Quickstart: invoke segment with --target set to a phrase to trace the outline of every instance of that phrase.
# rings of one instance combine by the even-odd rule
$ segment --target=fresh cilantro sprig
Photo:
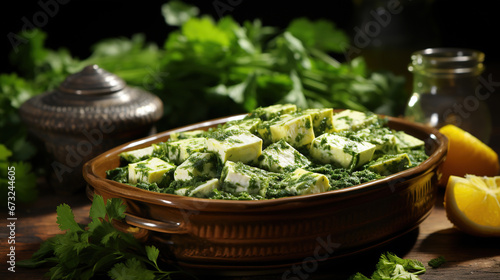
[[[56,235],[43,242],[40,247],[29,260],[21,261],[19,265],[30,267],[51,266],[47,276],[51,279],[89,279],[106,276],[112,279],[139,279],[144,280],[171,279],[174,274],[185,276],[188,274],[178,269],[172,270],[166,270],[158,264],[159,250],[154,246],[145,246],[135,239],[133,235],[116,229],[113,225],[113,220],[122,220],[125,216],[126,207],[121,199],[116,198],[108,199],[106,204],[102,196],[94,195],[89,214],[91,222],[86,225],[77,223],[72,210],[68,204],[62,204],[57,207],[57,223],[60,229],[66,233]]]
[[[176,0],[163,4],[161,11],[168,26],[165,30],[165,40],[163,44],[147,43],[144,34],[137,34],[129,38],[107,38],[92,46],[90,57],[82,59],[75,57],[66,49],[50,50],[43,45],[47,35],[40,30],[30,32],[30,42],[19,46],[10,56],[12,63],[17,66],[20,76],[27,79],[24,88],[36,94],[53,89],[67,76],[81,70],[86,65],[97,64],[102,68],[119,76],[132,86],[141,87],[158,95],[164,102],[164,119],[159,123],[161,130],[232,114],[248,112],[260,106],[266,106],[277,103],[294,103],[300,107],[319,107],[366,110],[389,115],[399,115],[406,102],[404,90],[404,78],[391,73],[370,71],[363,57],[348,57],[351,42],[346,33],[329,20],[310,20],[306,18],[295,18],[285,28],[263,25],[261,19],[254,19],[238,22],[228,14],[218,19],[203,13],[196,7]]]
[[[397,111],[404,107],[406,100],[403,90],[404,78],[389,73],[373,72],[368,69],[363,57],[349,58],[346,54],[350,45],[349,37],[330,20],[310,20],[306,18],[295,18],[283,29],[263,25],[259,19],[238,23],[230,15],[215,19],[194,9],[188,5],[180,5],[181,1],[171,1],[163,6],[164,16],[168,25],[179,28],[169,35],[164,45],[164,52],[160,68],[163,89],[157,93],[167,98],[166,113],[175,112],[167,121],[179,121],[184,120],[189,123],[205,116],[215,117],[215,112],[225,115],[250,111],[259,106],[266,106],[276,103],[293,103],[302,108],[313,107],[327,107],[353,109],[364,111],[368,110],[389,115],[399,115]],[[182,110],[183,106],[197,107],[187,113]],[[174,17],[175,13],[183,17]]]
[[[357,273],[350,278],[350,280],[416,280],[421,279],[417,276],[423,274],[427,271],[425,267],[420,261],[411,259],[404,259],[400,258],[392,253],[388,252],[381,255],[379,261],[376,266],[376,269],[373,273],[370,278],[367,277],[361,273]]]

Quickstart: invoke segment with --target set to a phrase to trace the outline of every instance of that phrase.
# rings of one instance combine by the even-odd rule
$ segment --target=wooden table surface
[[[420,279],[500,279],[500,239],[480,238],[473,237],[462,233],[453,227],[447,219],[442,203],[444,191],[440,189],[436,204],[430,215],[422,222],[418,228],[386,245],[358,257],[354,260],[341,265],[329,264],[328,267],[321,266],[316,275],[313,271],[308,279],[343,279],[356,272],[362,272],[366,275],[370,274],[373,270],[379,255],[385,251],[392,251],[401,257],[421,260],[427,267],[427,271]],[[16,261],[29,258],[39,247],[40,243],[50,237],[61,232],[56,223],[56,207],[62,203],[66,203],[72,207],[77,222],[88,223],[88,217],[90,202],[83,194],[68,196],[55,195],[50,190],[42,191],[40,199],[35,203],[29,206],[19,207],[16,212],[15,249]],[[6,241],[9,233],[6,229],[7,217],[5,210],[0,215],[2,223],[0,255],[1,279],[42,279],[48,268],[30,269],[16,266],[14,273],[7,270],[7,255],[9,251]],[[427,261],[442,255],[447,261],[443,266],[433,269],[427,266]],[[262,276],[251,279],[300,279],[295,277],[284,278],[276,275],[267,277]]]

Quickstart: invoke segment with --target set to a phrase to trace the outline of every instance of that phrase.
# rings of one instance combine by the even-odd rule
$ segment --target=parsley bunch
[[[130,234],[115,229],[112,224],[113,220],[120,220],[124,218],[126,206],[120,198],[108,199],[106,204],[102,196],[95,194],[89,215],[92,221],[87,225],[80,224],[75,221],[73,212],[68,204],[62,204],[57,207],[57,222],[60,229],[67,232],[55,236],[42,243],[40,249],[32,255],[31,259],[20,262],[23,267],[38,267],[44,265],[52,265],[47,276],[51,279],[90,279],[101,276],[106,276],[112,279],[139,279],[143,280],[156,279],[172,279],[172,274],[185,274],[179,270],[169,271],[163,270],[158,263],[159,251],[155,246],[145,246],[140,243]]]

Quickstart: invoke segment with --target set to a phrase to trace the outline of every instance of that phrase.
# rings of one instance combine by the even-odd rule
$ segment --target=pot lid
[[[163,103],[156,95],[135,87],[128,86],[123,79],[101,68],[97,65],[88,65],[79,72],[68,76],[55,90],[43,93],[26,101],[20,108],[20,115],[24,122],[32,129],[40,131],[47,131],[78,134],[87,129],[98,127],[104,123],[109,126],[111,122],[115,128],[114,132],[120,132],[151,124],[159,120],[163,114]]]
[[[59,85],[58,90],[63,93],[82,95],[88,95],[109,94],[125,89],[126,84],[122,79],[115,75],[104,70],[96,65],[88,65],[81,71],[75,74],[69,76]]]

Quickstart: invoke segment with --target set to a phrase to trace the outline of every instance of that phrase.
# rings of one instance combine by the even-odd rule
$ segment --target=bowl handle
[[[183,234],[188,233],[188,230],[185,228],[183,223],[175,222],[167,222],[154,220],[150,220],[140,217],[134,215],[129,213],[125,213],[125,223],[132,226],[142,229],[150,231],[155,231],[164,233],[177,234]],[[91,186],[87,184],[86,193],[88,198],[92,200],[95,193],[95,189]]]
[[[173,234],[184,234],[189,232],[183,225],[183,223],[175,222],[167,222],[147,219],[130,214],[126,212],[125,222],[128,224],[136,227],[158,232]]]

